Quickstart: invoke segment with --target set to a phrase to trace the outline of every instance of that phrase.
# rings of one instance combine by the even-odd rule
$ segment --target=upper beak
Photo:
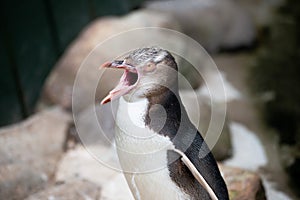
[[[110,62],[111,61],[106,62],[100,66],[100,70],[102,68],[119,68],[128,70],[128,71],[136,73],[136,68],[132,66],[127,64],[124,61],[117,60]]]

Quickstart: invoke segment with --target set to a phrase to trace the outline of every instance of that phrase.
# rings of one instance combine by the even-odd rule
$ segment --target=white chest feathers
[[[187,194],[182,191],[170,178],[168,166],[167,151],[175,148],[169,138],[158,134],[153,131],[146,126],[144,120],[148,106],[147,98],[140,101],[131,103],[127,102],[121,97],[119,102],[119,106],[116,119],[116,144],[120,163],[123,170],[129,186],[133,194],[137,200],[158,199],[156,200],[173,199],[184,200],[189,199]]]

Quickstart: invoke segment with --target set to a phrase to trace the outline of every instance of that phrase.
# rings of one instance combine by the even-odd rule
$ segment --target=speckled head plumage
[[[170,66],[177,70],[177,65],[176,65],[174,57],[167,51],[158,47],[145,47],[147,48],[142,48],[134,50],[133,52],[128,55],[125,59],[128,60],[132,61],[132,64],[136,66],[142,65],[146,65],[147,63],[152,62],[157,64],[164,61],[169,61],[171,65],[171,62],[175,62]]]
[[[131,101],[135,101],[137,99],[146,97],[150,95],[153,95],[158,92],[163,88],[177,87],[177,78],[178,80],[177,70],[178,70],[176,62],[174,58],[168,51],[158,47],[145,47],[133,51],[127,56],[122,60],[117,60],[110,62],[106,62],[101,67],[110,68],[124,69],[124,73],[119,83],[100,104],[104,104],[112,100],[119,98],[120,96],[124,96],[127,100]]]

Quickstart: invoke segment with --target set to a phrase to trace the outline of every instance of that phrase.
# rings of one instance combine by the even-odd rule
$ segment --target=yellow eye
[[[151,72],[155,70],[156,68],[156,67],[155,63],[149,62],[151,63],[146,63],[148,64],[144,67],[144,71],[149,72]]]

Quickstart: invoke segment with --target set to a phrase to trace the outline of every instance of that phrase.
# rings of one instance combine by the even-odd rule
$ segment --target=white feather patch
[[[130,173],[125,173],[126,180],[132,192],[136,199],[148,200],[153,199],[162,200],[166,199],[183,200],[187,200],[191,198],[188,195],[172,181],[168,167],[167,151],[174,149],[174,145],[169,138],[158,134],[153,131],[146,126],[142,127],[138,126],[144,121],[143,117],[145,114],[145,109],[148,105],[147,101],[129,103],[121,98],[119,102],[119,108],[116,121],[116,144],[120,163],[123,170]],[[129,114],[129,112],[134,110],[136,116]]]
[[[133,174],[131,179],[131,183],[135,194],[135,198],[138,200],[141,200],[141,196],[139,191],[136,185],[135,180],[135,174]]]
[[[161,52],[160,53],[160,54],[155,57],[153,61],[155,62],[159,62],[163,60],[167,55],[167,52],[163,51]]]

